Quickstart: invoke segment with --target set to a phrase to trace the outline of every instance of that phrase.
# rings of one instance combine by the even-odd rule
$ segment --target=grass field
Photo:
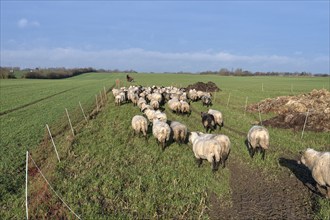
[[[4,219],[25,217],[24,180],[25,153],[28,148],[48,179],[73,210],[86,219],[119,218],[199,218],[209,218],[206,214],[209,204],[208,198],[211,193],[216,193],[219,198],[227,198],[230,204],[229,171],[225,169],[213,174],[208,163],[204,162],[201,168],[197,169],[191,150],[188,146],[173,144],[163,153],[151,136],[147,142],[141,138],[133,136],[130,127],[131,118],[136,114],[140,114],[139,110],[131,104],[126,104],[119,107],[114,106],[112,94],[108,94],[109,98],[106,105],[96,119],[85,124],[77,102],[81,102],[87,113],[94,108],[95,96],[105,87],[109,89],[117,78],[124,79],[125,74],[106,74],[94,73],[63,80],[1,80],[0,92],[1,148],[3,153],[0,157],[1,161],[0,180],[1,209],[0,216]],[[213,95],[214,104],[212,108],[222,111],[225,121],[224,125],[246,134],[253,121],[259,120],[258,114],[244,113],[245,100],[248,96],[248,103],[254,103],[264,99],[285,95],[292,95],[309,92],[313,89],[329,88],[329,78],[269,77],[223,77],[207,75],[161,74],[134,74],[136,84],[147,86],[157,85],[170,86],[185,86],[200,81],[204,82],[213,81],[223,90]],[[310,147],[320,150],[329,150],[329,134],[325,133],[306,132],[302,141],[301,133],[275,128],[269,129],[271,138],[271,148],[264,162],[259,157],[251,161],[244,145],[242,136],[225,128],[221,131],[230,137],[233,145],[232,156],[249,162],[250,166],[260,168],[274,174],[269,178],[276,178],[277,173],[284,169],[278,165],[278,158],[284,155],[296,156],[300,150]],[[29,188],[31,216],[36,218],[53,217],[74,217],[45,185],[40,176],[31,174]],[[192,104],[194,111],[190,117],[177,116],[166,110],[169,119],[184,122],[191,131],[202,129],[198,112],[207,110],[198,102]],[[40,145],[45,135],[45,124],[49,124],[50,128],[58,133],[55,140],[62,163],[58,163],[49,140]],[[78,131],[74,140],[67,138],[70,134],[64,108],[73,113],[71,118]],[[320,218],[330,215],[330,202],[320,199],[319,203],[321,207],[316,215]],[[261,114],[262,119],[270,118],[273,114]],[[40,188],[45,189],[43,195]],[[35,202],[36,197],[41,202]]]

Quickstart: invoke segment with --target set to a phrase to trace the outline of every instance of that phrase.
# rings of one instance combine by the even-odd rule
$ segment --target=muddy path
[[[237,155],[231,154],[228,160],[226,169],[230,169],[230,180],[231,196],[230,201],[222,201],[217,198],[215,194],[210,193],[210,198],[209,214],[211,219],[313,219],[317,206],[316,197],[319,196],[315,187],[315,183],[308,169],[304,166],[297,163],[298,158],[287,158],[295,156],[287,155],[279,158],[279,164],[283,169],[277,174],[270,173],[251,166],[245,162]],[[246,133],[224,125],[224,129],[242,138],[246,138]],[[192,107],[192,111],[196,114],[198,114],[197,110]]]
[[[313,219],[315,209],[316,209],[314,200],[316,195],[304,184],[309,183],[313,186],[313,179],[306,175],[304,181],[300,181],[297,177],[287,172],[283,173],[274,180],[268,178],[267,173],[263,173],[259,170],[249,168],[248,165],[236,158],[232,159],[228,165],[231,174],[230,179],[230,184],[232,192],[232,205],[224,206],[225,201],[218,200],[215,195],[210,195],[210,215],[211,219]],[[298,167],[293,168],[295,161],[282,158],[283,165],[298,170]]]

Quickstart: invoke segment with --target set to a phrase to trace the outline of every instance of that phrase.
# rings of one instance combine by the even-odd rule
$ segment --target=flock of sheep
[[[211,134],[212,131],[219,129],[224,125],[222,112],[210,108],[207,112],[201,112],[201,121],[206,133],[196,131],[189,132],[187,126],[177,121],[169,121],[165,113],[161,111],[166,104],[173,113],[190,116],[191,112],[190,103],[201,100],[203,106],[212,106],[212,97],[210,93],[199,91],[192,89],[186,92],[185,89],[173,87],[161,87],[155,86],[149,87],[135,86],[131,86],[127,88],[123,87],[118,89],[114,88],[112,91],[115,101],[115,105],[119,106],[124,103],[130,102],[141,110],[142,115],[136,115],[132,118],[131,125],[135,134],[143,135],[147,139],[148,126],[152,126],[152,134],[164,151],[171,139],[179,144],[190,142],[192,146],[192,151],[200,167],[203,160],[207,160],[211,165],[213,171],[218,170],[219,166],[225,167],[225,163],[230,153],[231,147],[230,139],[226,135],[220,134]],[[312,149],[308,149],[302,153],[301,162],[311,170],[313,177],[319,186],[327,188],[327,197],[330,198],[330,152],[318,152]],[[248,132],[246,142],[250,156],[253,158],[256,152],[260,152],[263,160],[265,157],[265,152],[269,147],[269,132],[265,127],[254,125]]]

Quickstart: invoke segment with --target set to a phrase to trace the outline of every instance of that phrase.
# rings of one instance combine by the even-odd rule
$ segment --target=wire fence
[[[86,102],[82,104],[80,100],[76,100],[77,104],[77,108],[71,109],[63,108],[63,114],[56,122],[49,125],[49,127],[47,123],[45,126],[45,130],[43,138],[40,144],[37,148],[36,151],[40,150],[37,154],[40,161],[44,161],[51,156],[52,153],[57,155],[58,163],[61,163],[60,159],[61,155],[58,154],[64,151],[63,150],[58,152],[56,143],[61,142],[60,138],[63,138],[64,134],[68,132],[72,134],[72,138],[74,138],[75,134],[79,133],[80,129],[90,122],[89,120],[93,119],[103,110],[107,103],[108,99],[108,94],[114,86],[107,89],[104,87],[94,96]],[[50,183],[43,173],[35,160],[34,160],[29,152],[27,152],[26,164],[26,188],[25,192],[26,198],[26,218],[29,219],[28,206],[28,159],[30,158],[36,168],[45,181],[49,186],[53,192],[68,209],[80,220],[80,216],[75,213],[72,209],[55,190]],[[63,148],[60,145],[59,148]],[[51,150],[52,147],[55,150]]]

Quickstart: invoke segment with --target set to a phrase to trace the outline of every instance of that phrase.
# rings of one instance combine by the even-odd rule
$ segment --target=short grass
[[[73,142],[66,137],[70,134],[68,127],[61,124],[65,119],[64,108],[77,114],[78,101],[92,105],[96,95],[105,85],[108,89],[117,78],[124,79],[124,74],[104,74],[94,73],[63,80],[1,80],[1,113],[38,100],[42,101],[1,116],[1,133],[1,148],[6,152],[1,159],[1,183],[7,190],[2,194],[1,215],[5,218],[24,218],[24,158],[26,149],[30,149],[45,174],[58,191],[79,215],[86,219],[95,218],[197,218],[201,216],[207,219],[208,195],[213,191],[220,197],[230,198],[229,171],[225,169],[213,174],[208,163],[204,162],[201,168],[197,169],[190,146],[173,144],[163,152],[151,136],[148,141],[133,135],[130,128],[130,120],[136,114],[140,114],[137,108],[129,104],[115,107],[110,93],[107,106],[98,117],[82,127]],[[289,159],[296,158],[300,150],[310,147],[320,150],[329,150],[329,133],[306,132],[302,141],[300,132],[273,128],[269,128],[271,139],[271,147],[264,162],[257,155],[254,161],[250,159],[244,144],[245,135],[253,122],[259,120],[258,114],[244,113],[245,100],[248,96],[248,103],[254,103],[269,97],[276,97],[282,95],[293,95],[329,86],[329,78],[269,77],[223,77],[207,75],[161,74],[137,74],[133,76],[139,85],[185,86],[200,81],[206,82],[213,81],[223,90],[213,95],[214,104],[212,108],[223,111],[226,127],[220,132],[229,136],[233,145],[232,156],[248,162],[251,165],[273,174],[270,178],[276,178],[277,173],[282,169],[277,160],[282,157]],[[31,216],[38,218],[46,216],[70,216],[69,212],[50,191],[48,196],[44,197],[44,204],[37,206],[33,200]],[[169,119],[184,122],[191,131],[196,130],[203,131],[198,112],[208,110],[199,102],[191,104],[195,112],[189,117],[177,116],[166,110]],[[43,148],[37,147],[45,132],[45,123],[50,124],[51,129],[56,126],[67,131],[55,137],[62,163],[58,164],[50,142]],[[323,218],[329,215],[330,205],[326,200],[320,199],[320,208],[316,217]],[[30,185],[30,197],[36,196],[40,189],[40,180],[32,179]],[[261,114],[262,119],[270,118],[273,114]],[[17,99],[8,100],[13,93]],[[75,125],[81,120],[81,116],[76,118]],[[131,85],[123,81],[124,86]]]

